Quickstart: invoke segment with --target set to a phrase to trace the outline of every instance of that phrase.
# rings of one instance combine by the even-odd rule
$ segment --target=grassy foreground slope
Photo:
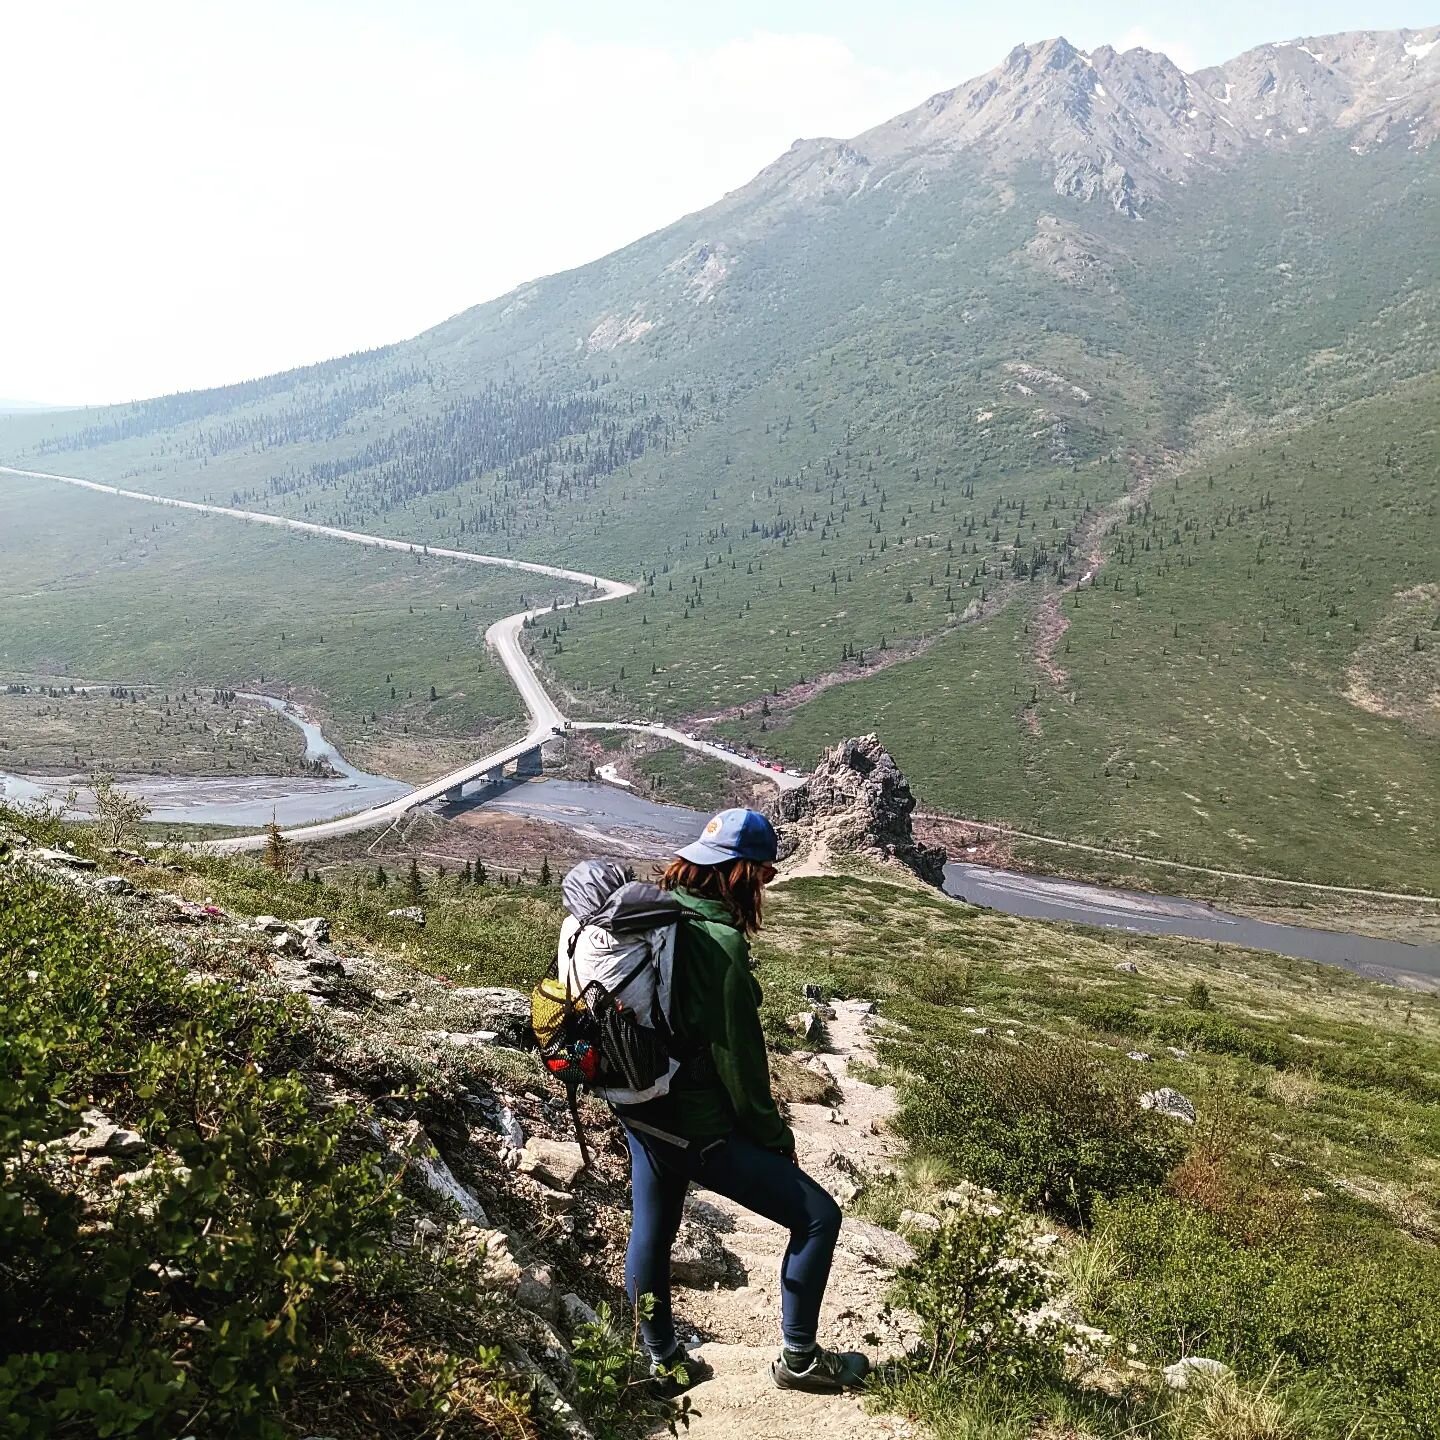
[[[923,1261],[907,1282],[948,1318],[880,1379],[874,1402],[925,1418],[942,1438],[1165,1440],[1429,1440],[1440,1346],[1434,1243],[1440,1234],[1440,998],[1393,991],[1334,969],[1221,947],[1110,935],[981,913],[915,886],[867,874],[797,880],[773,889],[757,954],[768,1034],[778,1052],[795,1048],[788,1020],[806,985],[879,1002],[882,1065],[901,1090],[900,1126],[914,1150],[899,1174],[860,1175],[859,1213],[911,1230]],[[457,1026],[469,985],[527,984],[546,964],[559,914],[555,891],[421,877],[424,929],[390,916],[398,881],[376,891],[371,867],[340,862],[312,875],[299,854],[289,875],[240,859],[186,859],[163,880],[177,895],[136,895],[105,909],[0,857],[1,1042],[14,1089],[8,1145],[61,1135],[91,1102],[140,1130],[161,1161],[147,1183],[166,1198],[153,1214],[96,1167],[79,1208],[60,1202],[43,1217],[0,1204],[0,1222],[33,1263],[0,1275],[11,1288],[0,1390],[26,1435],[65,1433],[103,1412],[115,1435],[158,1435],[204,1403],[217,1433],[463,1435],[550,1433],[518,1374],[492,1348],[517,1317],[449,1247],[464,1225],[424,1243],[369,1158],[370,1137],[313,1072],[368,1090],[388,1139],[407,1115],[448,1136],[447,1155],[484,1199],[538,1238],[554,1230],[526,1196],[510,1195],[488,1126],[455,1122],[453,1092],[502,1090],[541,1125],[534,1061],[514,1051],[460,1050],[455,1074],[438,1067],[433,1026]],[[1010,1271],[971,1262],[973,1186],[995,1190],[1009,1236],[1059,1235],[1044,1255],[1068,1325],[1081,1313],[1117,1340],[1087,1342],[1087,1361],[1045,1366],[1013,1325],[1003,1353],[976,1346]],[[315,982],[329,999],[312,1013],[265,997],[275,952],[246,916],[330,916],[336,952],[365,958]],[[1251,1418],[1218,1431],[1211,1413],[1158,1384],[1158,1367],[1197,1351],[1233,1365],[1239,1377],[1213,1400]],[[40,1156],[5,1171],[5,1196],[64,1197],[75,1181]],[[1141,1109],[1138,1095],[1168,1084],[1195,1104],[1193,1127]],[[603,1182],[581,1184],[576,1212],[590,1225],[625,1201]],[[578,1273],[593,1286],[620,1260],[608,1222]],[[149,888],[157,872],[107,855],[82,828],[68,838]],[[52,844],[58,828],[4,815]],[[239,1233],[216,1271],[213,1238]],[[113,1231],[84,1224],[98,1209],[115,1218]],[[952,1364],[946,1336],[978,1364]],[[197,1206],[231,1228],[196,1226]],[[169,914],[152,932],[134,917]]]
[[[1436,739],[1440,683],[1440,422],[1440,381],[1430,379],[1351,406],[1293,434],[1214,453],[1161,477],[1100,537],[1104,563],[1092,580],[1064,596],[1028,597],[913,660],[804,703],[732,724],[731,733],[802,762],[832,736],[875,727],[885,735],[925,803],[1028,829],[1213,866],[1379,888],[1440,889],[1440,746]]]
[[[102,1436],[152,1439],[186,1433],[271,1440],[320,1431],[338,1437],[539,1437],[532,1369],[500,1356],[522,1319],[483,1269],[484,1248],[418,1243],[421,1221],[437,1236],[442,1226],[401,1193],[407,1151],[397,1143],[396,1109],[336,1093],[336,1062],[305,1004],[267,992],[243,942],[206,934],[191,945],[88,901],[75,887],[12,859],[9,828],[0,838],[0,1159],[0,1406],[6,1435],[22,1440]],[[95,1115],[123,1129],[106,1141]],[[103,1137],[86,1150],[82,1131]]]
[[[882,1061],[902,1092],[901,1127],[915,1148],[900,1176],[866,1190],[859,1205],[872,1219],[912,1225],[962,1348],[967,1307],[979,1318],[984,1294],[962,1251],[979,1240],[955,1217],[967,1183],[986,1185],[1067,1233],[1060,1269],[1077,1310],[1152,1366],[1199,1353],[1234,1366],[1249,1394],[1213,1397],[1200,1414],[1166,1412],[1117,1343],[1079,1385],[1009,1369],[931,1363],[885,1376],[887,1402],[923,1415],[942,1437],[1160,1436],[1430,1440],[1440,1408],[1440,1124],[1440,999],[1406,995],[1319,965],[1217,946],[1115,937],[979,912],[907,887],[848,879],[799,879],[776,891],[761,951],[772,1035],[784,1036],[787,1001],[802,983],[880,998],[885,1021]],[[1137,1097],[1168,1085],[1194,1103],[1196,1122],[1188,1126],[1141,1109]],[[959,1254],[943,1239],[952,1223]]]

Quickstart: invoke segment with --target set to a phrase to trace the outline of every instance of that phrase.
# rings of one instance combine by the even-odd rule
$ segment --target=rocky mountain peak
[[[1401,133],[1412,146],[1429,145],[1440,131],[1440,27],[1420,31],[1360,32],[1277,42],[1244,53],[1223,65],[1188,74],[1164,54],[1137,47],[1122,52],[1104,45],[1087,55],[1062,36],[1015,47],[1000,65],[849,141],[802,141],[735,196],[801,204],[854,196],[867,189],[925,187],[934,173],[966,154],[999,173],[1040,161],[1060,195],[1105,202],[1133,217],[1172,184],[1183,184],[1198,168],[1226,163],[1255,148],[1290,147],[1335,128],[1355,131],[1354,149],[1361,150]]]
[[[1021,76],[1033,70],[1067,70],[1077,62],[1088,63],[1086,56],[1061,35],[1034,45],[1019,44],[1012,49],[1002,66],[1003,71],[1009,76]]]
[[[1227,124],[1254,143],[1285,145],[1332,128],[1354,131],[1351,147],[1361,152],[1395,136],[1418,149],[1433,142],[1440,130],[1440,28],[1422,30],[1362,31],[1299,38],[1257,47],[1220,66],[1196,72],[1195,85],[1222,106]]]
[[[1004,171],[1038,160],[1050,170],[1057,193],[1085,199],[1103,199],[1125,214],[1136,215],[1163,180],[1176,179],[1210,144],[1188,139],[1188,127],[1198,118],[1188,77],[1166,56],[1141,49],[1119,52],[1104,46],[1089,56],[1061,36],[1035,44],[1017,46],[998,67],[857,138],[855,148],[905,175],[929,169],[964,152],[975,153],[990,170]]]
[[[1238,172],[1263,155],[1303,158],[1337,139],[1360,157],[1382,146],[1422,151],[1440,135],[1440,31],[1436,28],[1314,36],[1257,47],[1220,65],[1188,74],[1161,52],[1101,46],[1087,54],[1062,35],[1015,47],[999,65],[855,137],[800,139],[747,183],[712,205],[582,271],[523,287],[496,304],[496,352],[508,354],[509,336],[528,333],[538,296],[550,296],[565,313],[563,340],[580,354],[650,355],[721,336],[751,304],[769,310],[792,302],[783,273],[807,227],[853,235],[851,254],[939,254],[922,239],[926,198],[955,193],[998,214],[1016,204],[1034,209],[1037,229],[1023,249],[1024,263],[1076,287],[1101,291],[1115,287],[1115,259],[1126,247],[1088,206],[1130,218],[1188,207],[1183,188]],[[1043,175],[1060,200],[1052,206],[1020,191]],[[762,251],[777,234],[785,236],[777,251]],[[912,205],[920,226],[906,224]]]
[[[874,734],[846,739],[825,752],[810,776],[799,786],[780,795],[773,815],[779,837],[781,855],[784,859],[855,854],[885,863],[903,865],[928,883],[938,886],[943,883],[944,851],[915,841],[911,821],[916,803],[909,785],[895,760]]]

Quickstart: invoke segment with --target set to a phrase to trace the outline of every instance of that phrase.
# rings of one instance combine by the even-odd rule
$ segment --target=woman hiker
[[[670,1255],[682,1218],[685,1195],[693,1182],[773,1221],[790,1232],[782,1267],[782,1352],[770,1368],[776,1386],[815,1393],[834,1393],[863,1384],[870,1362],[861,1353],[828,1351],[817,1344],[819,1314],[842,1218],[834,1198],[798,1167],[794,1137],[772,1097],[766,1051],[759,1016],[760,988],[750,972],[749,938],[761,925],[763,889],[776,875],[777,839],[769,820],[757,812],[740,808],[723,811],[708,822],[699,840],[681,849],[659,882],[688,912],[677,929],[671,1018],[683,1060],[667,1094],[639,1105],[617,1109],[631,1155],[632,1223],[624,1275],[628,1297],[654,1296],[654,1310],[640,1326],[658,1389],[673,1394],[710,1376],[711,1368],[690,1358],[677,1340],[671,1310]],[[675,1367],[684,1367],[685,1385],[673,1378]]]

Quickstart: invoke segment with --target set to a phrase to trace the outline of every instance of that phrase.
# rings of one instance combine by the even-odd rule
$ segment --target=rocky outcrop
[[[903,866],[933,886],[943,884],[944,850],[916,842],[911,828],[915,799],[898,765],[874,734],[848,739],[828,750],[805,783],[780,795],[773,814],[783,859],[800,858],[817,853],[834,856],[851,854]]]

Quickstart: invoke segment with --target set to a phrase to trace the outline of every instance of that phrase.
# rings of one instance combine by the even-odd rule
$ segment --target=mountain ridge
[[[1105,44],[1087,55],[1062,36],[1015,47],[1001,64],[851,138],[798,138],[782,156],[717,203],[756,198],[770,188],[771,176],[795,187],[810,170],[807,198],[900,180],[923,158],[968,150],[1023,129],[1032,142],[1054,130],[1047,152],[1056,163],[1056,192],[1090,198],[1102,192],[1123,213],[1138,215],[1158,178],[1184,180],[1188,162],[1234,155],[1247,144],[1288,141],[1330,125],[1360,130],[1362,147],[1381,143],[1403,115],[1397,107],[1420,94],[1424,106],[1409,134],[1417,146],[1434,143],[1440,111],[1440,26],[1419,30],[1341,32],[1254,47],[1224,63],[1187,74],[1164,54],[1137,47],[1121,52]],[[1002,168],[1036,152],[1005,141],[988,156]],[[1111,164],[1125,169],[1128,161],[1141,175],[1106,173]],[[1183,135],[1196,149],[1178,148]]]
[[[584,354],[636,349],[661,326],[659,295],[713,306],[746,246],[799,219],[825,215],[864,193],[891,192],[896,213],[957,167],[967,167],[1007,205],[1007,187],[1017,173],[1039,164],[1059,200],[1097,201],[1128,219],[1139,218],[1198,181],[1270,155],[1298,157],[1338,132],[1359,156],[1398,141],[1412,151],[1426,150],[1440,134],[1440,26],[1388,31],[1353,31],[1261,45],[1189,76],[1160,52],[1100,46],[1088,56],[1062,37],[1015,47],[1001,64],[853,137],[802,137],[749,180],[712,203],[585,265],[527,282],[500,297],[466,308],[435,328],[442,332],[460,324],[516,321],[542,288],[563,289],[624,268],[675,241],[660,267],[635,278],[658,292],[623,313],[603,312],[577,338]],[[709,267],[703,284],[684,289],[688,254]]]
[[[1397,844],[1424,885],[1424,797],[1435,749],[1408,720],[1371,715],[1346,698],[1356,655],[1393,669],[1405,632],[1435,576],[1427,405],[1440,364],[1440,176],[1426,124],[1440,89],[1440,49],[1428,28],[1266,46],[1192,77],[1147,51],[1082,55],[1061,39],[1017,50],[998,68],[850,141],[802,141],[730,196],[587,266],[534,281],[388,348],[233,387],[104,411],[0,421],[0,456],[13,463],[424,542],[642,579],[633,603],[540,628],[535,655],[579,715],[725,716],[732,737],[804,765],[839,736],[878,729],[927,799],[981,819],[1244,870],[1258,859],[1293,878],[1390,877]],[[121,673],[119,642],[37,592],[9,597],[35,619],[8,651],[10,665],[43,673]],[[426,724],[361,657],[344,702],[419,733]],[[1279,727],[1307,765],[1288,769],[1260,750],[1238,798],[1224,780],[1234,755]],[[304,686],[303,649],[268,631],[250,650]],[[946,743],[952,703],[985,741],[971,753]],[[1294,431],[1304,474],[1265,454]],[[1294,826],[1328,837],[1296,870]],[[254,689],[255,675],[205,673],[195,682]],[[1350,796],[1393,794],[1395,808],[1360,809]],[[904,695],[883,722],[853,710]],[[865,681],[878,655],[913,657]],[[52,568],[90,578],[86,555]]]

